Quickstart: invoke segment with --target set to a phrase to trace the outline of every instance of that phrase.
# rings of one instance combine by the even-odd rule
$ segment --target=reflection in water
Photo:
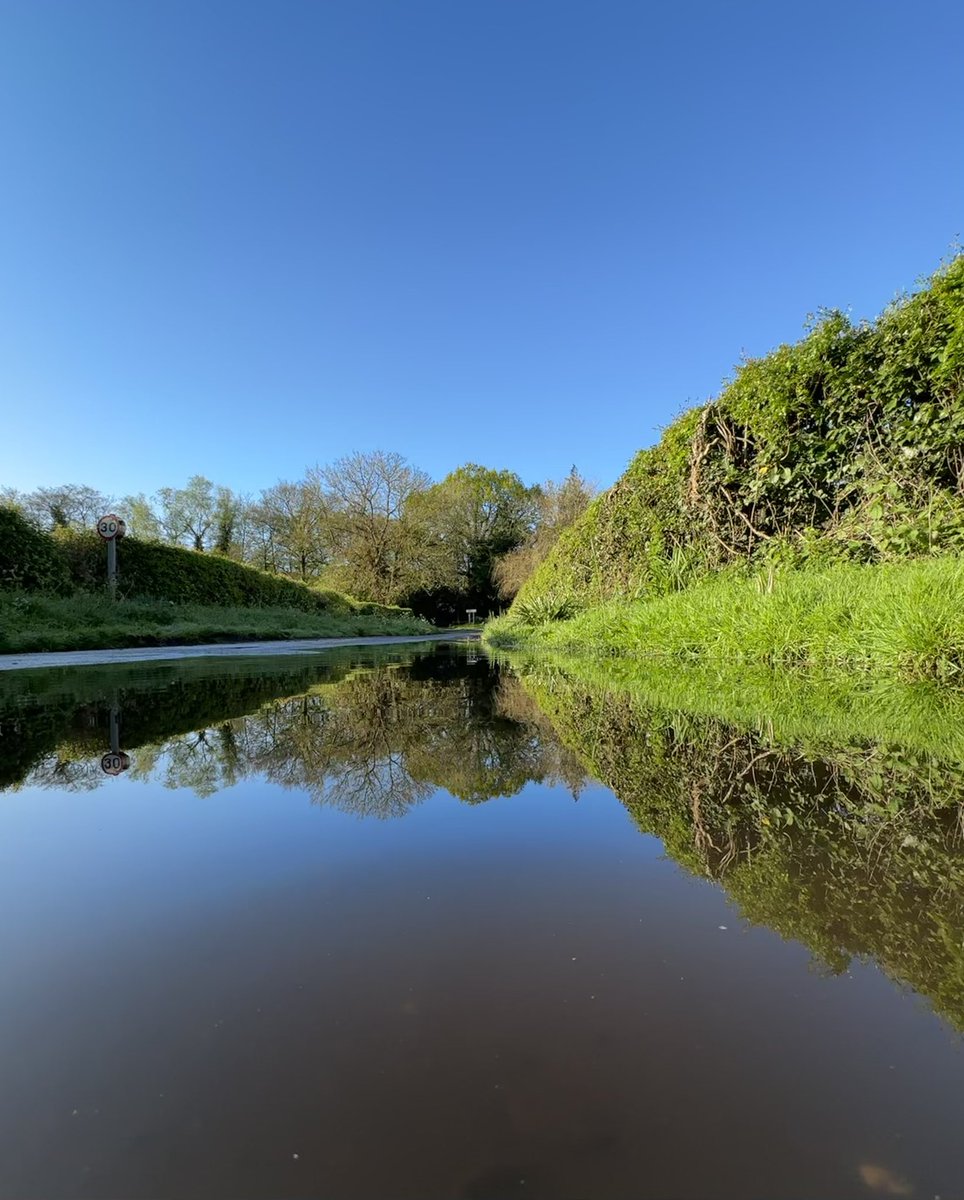
[[[964,1029],[964,781],[959,764],[939,755],[867,741],[814,746],[584,685],[546,665],[518,675],[478,653],[408,648],[311,656],[0,675],[0,913],[5,976],[0,982],[0,1197],[242,1196],[467,1198],[786,1197],[954,1195],[964,1164],[955,1121],[964,1068],[955,1029]],[[893,985],[922,995],[942,1022]]]
[[[109,716],[109,737],[110,749],[101,757],[100,766],[105,775],[118,776],[130,769],[131,763],[130,756],[120,748],[120,711],[119,706],[116,702],[111,704]]]
[[[867,742],[813,747],[776,739],[771,731],[741,729],[712,717],[668,712],[642,702],[629,691],[605,691],[571,679],[555,668],[527,672],[525,684],[549,714],[562,740],[623,802],[641,830],[658,836],[674,860],[696,874],[722,883],[747,918],[805,944],[825,970],[844,973],[854,957],[871,959],[895,979],[926,995],[938,1012],[964,1031],[964,771],[961,763],[911,748]]]
[[[113,672],[106,704],[104,672],[31,673],[27,695],[18,691],[10,674],[0,680],[0,764],[7,784],[83,792],[101,786],[112,773],[208,796],[255,776],[359,816],[399,817],[440,787],[468,804],[518,794],[528,782],[561,783],[577,798],[588,774],[610,786],[644,832],[656,834],[675,861],[696,874],[722,882],[748,918],[805,944],[828,971],[843,973],[855,955],[873,959],[894,977],[929,997],[937,1010],[964,1031],[964,772],[958,762],[874,743],[812,749],[775,741],[760,730],[742,730],[712,717],[666,712],[635,700],[631,693],[594,689],[547,665],[522,677],[487,661],[473,647],[466,653],[373,652],[364,648],[307,660],[258,660],[214,671],[197,663]]]
[[[527,782],[565,783],[576,796],[585,776],[577,759],[563,748],[515,677],[490,666],[478,655],[442,654],[374,665],[363,649],[335,662],[318,659],[265,676],[260,661],[235,675],[212,679],[204,673],[175,677],[163,692],[153,671],[133,672],[108,705],[97,703],[97,677],[87,684],[91,698],[84,701],[84,677],[51,688],[51,695],[38,688],[26,697],[10,696],[0,714],[0,762],[10,748],[16,764],[6,772],[6,783],[87,791],[104,782],[101,775],[130,770],[130,778],[209,795],[254,776],[307,793],[313,800],[367,816],[398,817],[439,787],[470,804],[518,793]],[[133,758],[119,747],[122,719],[127,750],[137,750]],[[100,755],[105,725],[109,748]]]

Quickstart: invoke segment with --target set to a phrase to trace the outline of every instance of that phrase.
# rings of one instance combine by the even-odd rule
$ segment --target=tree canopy
[[[116,499],[80,483],[38,488],[34,493],[0,490],[0,502],[16,509],[38,530],[68,534],[90,530],[100,515],[114,508],[126,519],[131,537],[230,558],[265,571],[379,603],[412,605],[420,615],[447,621],[464,620],[467,607],[486,614],[502,605],[573,517],[569,515],[585,506],[592,491],[574,470],[563,482],[528,485],[512,471],[467,463],[438,482],[394,451],[350,453],[330,464],[308,467],[300,479],[281,480],[251,498],[197,473],[182,486],[164,486],[150,497],[142,493]]]

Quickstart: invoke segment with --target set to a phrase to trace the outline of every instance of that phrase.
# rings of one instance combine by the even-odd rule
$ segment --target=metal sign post
[[[126,534],[126,523],[115,514],[111,513],[101,518],[97,523],[97,534],[107,543],[107,572],[108,590],[112,600],[116,600],[117,574],[117,541]]]
[[[117,569],[116,538],[112,538],[107,541],[107,568],[108,588],[111,599],[116,601]]]
[[[109,728],[110,750],[102,756],[100,765],[103,772],[108,775],[117,776],[129,769],[131,762],[130,756],[120,749],[120,707],[116,695],[110,707],[109,718]]]

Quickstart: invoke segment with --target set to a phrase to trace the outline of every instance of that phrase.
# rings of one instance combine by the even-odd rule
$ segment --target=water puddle
[[[0,1195],[12,1198],[281,1197],[392,1200],[834,1198],[963,1196],[964,863],[960,843],[961,773],[955,763],[869,744],[816,753],[705,717],[680,716],[561,680],[521,678],[471,646],[347,648],[313,656],[8,673],[0,682]]]

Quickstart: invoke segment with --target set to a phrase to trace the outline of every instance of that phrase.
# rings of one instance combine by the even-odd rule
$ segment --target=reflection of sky
[[[202,799],[185,789],[174,790],[130,777],[107,779],[95,792],[69,793],[29,788],[0,797],[0,911],[28,912],[31,920],[6,923],[0,935],[0,954],[24,955],[39,966],[48,947],[51,962],[61,962],[64,939],[75,950],[158,920],[176,919],[180,912],[197,913],[199,905],[231,905],[255,891],[318,872],[349,871],[358,861],[375,870],[383,860],[414,851],[449,856],[465,843],[481,851],[489,843],[526,830],[537,854],[568,838],[569,825],[557,817],[573,805],[564,789],[529,785],[524,801],[491,801],[472,810],[440,791],[396,821],[365,820],[337,809],[314,805],[302,794],[251,778]],[[630,824],[626,814],[603,788],[593,788],[582,794],[580,816],[590,806],[608,815],[601,825],[618,841]],[[641,844],[656,850],[656,839],[639,838]],[[158,759],[158,775],[163,778],[165,765]]]
[[[716,886],[691,878],[664,859],[658,841],[639,834],[611,792],[589,785],[575,804],[564,789],[530,785],[518,796],[470,807],[438,791],[397,821],[364,820],[254,778],[205,798],[121,777],[88,794],[32,789],[3,796],[0,812],[0,952],[4,963],[0,1031],[6,1073],[0,1087],[0,1194],[21,1194],[31,1179],[51,1195],[124,1195],[179,1194],[202,1178],[209,1195],[461,1196],[472,1181],[502,1179],[496,1168],[526,1166],[535,1195],[627,1196],[628,1182],[645,1176],[666,1193],[735,1196],[748,1194],[859,1196],[859,1163],[872,1163],[945,1195],[964,1163],[955,1128],[963,1057],[935,1017],[868,966],[831,979],[812,970],[803,948],[743,924]]]

